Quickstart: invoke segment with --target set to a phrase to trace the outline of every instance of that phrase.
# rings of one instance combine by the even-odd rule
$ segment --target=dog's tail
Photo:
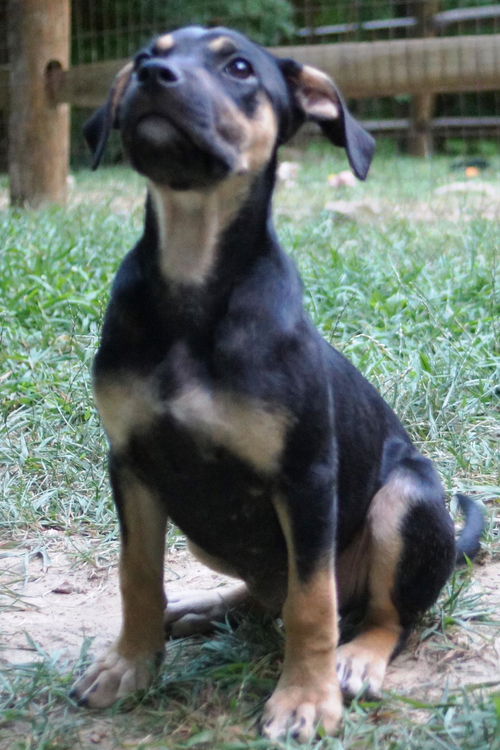
[[[468,559],[473,559],[480,548],[480,540],[485,528],[485,515],[480,505],[467,495],[457,493],[456,496],[461,510],[465,518],[465,524],[456,542],[456,565],[465,564]]]

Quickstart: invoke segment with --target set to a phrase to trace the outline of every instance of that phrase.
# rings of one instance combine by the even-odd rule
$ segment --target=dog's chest
[[[200,380],[188,379],[167,395],[160,396],[166,385],[157,373],[144,377],[102,377],[97,380],[96,397],[113,453],[165,503],[169,517],[199,548],[221,560],[253,587],[264,592],[269,585],[270,570],[278,588],[283,585],[283,573],[286,569],[286,547],[272,501],[281,461],[287,423],[286,415],[256,399],[245,397]],[[277,595],[273,587],[271,599]]]
[[[147,375],[109,373],[96,379],[96,400],[112,449],[123,451],[134,437],[146,436],[150,433],[160,434],[166,456],[169,450],[169,437],[179,431],[186,432],[203,453],[209,456],[213,447],[220,447],[262,475],[271,476],[278,470],[284,447],[289,418],[285,410],[260,399],[239,393],[206,378],[196,377],[192,363],[185,364],[185,373],[179,376],[179,368],[174,361],[170,362],[167,358]]]

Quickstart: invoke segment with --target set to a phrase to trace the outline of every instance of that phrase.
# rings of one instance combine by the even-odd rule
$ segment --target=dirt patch
[[[500,661],[500,631],[498,615],[500,608],[500,560],[475,568],[474,582],[465,595],[469,600],[471,608],[464,611],[462,623],[449,629],[447,639],[430,637],[421,641],[422,632],[414,633],[406,649],[396,658],[390,667],[384,685],[385,689],[427,701],[439,700],[445,689],[455,690],[468,686],[483,685],[487,688],[499,683]],[[481,622],[483,615],[485,620],[497,620],[496,624]],[[474,620],[469,618],[474,611]],[[456,617],[460,620],[460,612]]]
[[[85,550],[91,551],[92,541],[87,538],[66,537],[61,532],[48,532],[43,548],[28,549],[23,547],[0,551],[2,559],[0,583],[0,608],[5,609],[2,615],[3,648],[0,652],[0,663],[16,664],[40,658],[30,639],[34,641],[47,653],[59,652],[64,656],[77,659],[85,638],[93,638],[92,651],[96,653],[106,648],[118,634],[121,619],[117,566],[104,561],[102,566],[82,563],[81,557]],[[200,589],[223,585],[228,579],[214,573],[198,562],[186,550],[177,550],[166,555],[165,580],[167,590],[173,593],[187,588]]]
[[[92,548],[92,539],[68,537],[59,532],[49,532],[42,550],[19,547],[0,550],[2,560],[1,595],[3,648],[0,654],[0,665],[24,663],[40,657],[30,640],[34,641],[47,653],[57,652],[76,660],[86,637],[94,638],[92,651],[97,654],[109,645],[118,632],[120,625],[120,607],[116,565],[107,563],[100,566],[80,562],[82,554]],[[465,626],[450,628],[448,642],[442,637],[422,640],[421,633],[414,635],[405,651],[395,659],[389,670],[385,684],[387,690],[429,700],[440,696],[447,685],[450,689],[498,681],[500,658],[500,631],[497,627],[471,619]],[[228,579],[214,573],[192,558],[186,550],[175,550],[167,555],[165,580],[168,591],[173,592],[189,589],[207,589],[226,584]],[[476,569],[474,582],[465,595],[472,598],[474,611],[479,619],[482,612],[498,613],[500,605],[500,562],[491,562]]]

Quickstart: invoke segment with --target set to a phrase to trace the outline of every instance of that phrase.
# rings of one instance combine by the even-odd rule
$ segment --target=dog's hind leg
[[[364,691],[368,697],[379,696],[388,663],[421,613],[433,604],[453,568],[455,559],[454,528],[444,503],[442,487],[430,461],[424,458],[410,445],[398,440],[391,440],[385,450],[383,470],[385,474],[385,482],[373,498],[367,517],[367,544],[366,587],[368,598],[365,618],[358,634],[353,640],[337,648],[337,669],[343,694],[350,698]]]
[[[207,590],[195,590],[169,595],[167,608],[165,612],[165,626],[166,634],[175,638],[210,632],[218,622],[223,622],[231,611],[242,608],[253,603],[246,584],[241,582],[235,584]],[[238,574],[221,559],[209,554],[189,539],[188,548],[192,555],[208,567],[216,572],[233,577],[238,578]]]

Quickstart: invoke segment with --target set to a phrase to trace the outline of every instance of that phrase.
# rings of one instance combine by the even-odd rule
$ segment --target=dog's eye
[[[225,72],[231,76],[243,80],[254,76],[254,70],[251,64],[245,59],[241,57],[237,57],[229,62],[224,69]]]

